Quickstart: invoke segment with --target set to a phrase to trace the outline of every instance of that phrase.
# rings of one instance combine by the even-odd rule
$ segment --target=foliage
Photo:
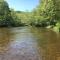
[[[10,24],[10,19],[9,21],[10,13],[10,12],[8,4],[6,1],[2,1],[1,3],[0,1],[0,26],[8,26],[6,25]]]
[[[9,6],[7,2],[3,0],[4,1],[0,1],[0,27],[4,27],[15,26],[20,26],[21,24],[21,19],[19,18],[14,10],[9,8]]]
[[[32,12],[25,11],[27,12],[19,11],[14,11],[14,10],[9,8],[9,6],[7,2],[3,0],[0,0],[0,26],[20,26],[29,25],[29,24],[33,26],[41,27],[54,26],[52,27],[56,26],[60,26],[60,25],[56,25],[60,22],[60,0],[41,0],[39,1],[39,5],[35,8],[34,8]]]
[[[56,26],[56,24],[60,19],[60,0],[41,0],[41,2],[39,4],[36,9],[34,9],[32,13],[33,13],[32,17],[33,16],[32,20],[33,20],[31,23],[31,24],[36,25],[40,27],[44,27],[43,26],[45,27],[50,25],[53,26],[51,25]]]

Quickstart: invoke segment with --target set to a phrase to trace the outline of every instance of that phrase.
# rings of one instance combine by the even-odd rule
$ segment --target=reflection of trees
[[[7,28],[1,28],[0,31],[0,52],[6,50],[9,45],[9,44],[11,40],[11,33],[10,35],[11,31]]]
[[[46,30],[42,29],[36,29],[38,28],[34,29],[31,29],[31,33],[32,31],[35,37],[36,36],[37,37],[38,47],[41,47],[41,49],[38,49],[41,51],[40,54],[42,53],[42,57],[43,55],[42,60],[57,60],[58,58],[56,58],[60,56],[60,36],[59,38],[60,35],[55,33],[56,32],[50,31],[52,30],[48,30],[44,29]],[[59,59],[59,60],[60,60],[60,59]]]

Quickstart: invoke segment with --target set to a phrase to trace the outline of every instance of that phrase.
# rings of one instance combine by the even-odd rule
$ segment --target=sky
[[[6,0],[8,3],[10,8],[13,8],[14,10],[23,11],[32,11],[34,7],[35,8],[38,4],[39,0]]]

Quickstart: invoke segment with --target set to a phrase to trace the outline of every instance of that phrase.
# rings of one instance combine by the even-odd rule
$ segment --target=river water
[[[33,27],[19,27],[15,28],[0,28],[0,60],[60,60],[60,33],[53,32],[52,30],[48,29],[39,28]]]

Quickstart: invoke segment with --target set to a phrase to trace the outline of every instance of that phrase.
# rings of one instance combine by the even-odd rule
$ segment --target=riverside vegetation
[[[27,10],[27,12],[19,11],[14,11],[14,9],[9,8],[9,6],[7,2],[3,0],[0,0],[0,27],[14,27],[25,26],[29,25],[38,27],[51,28],[54,30],[58,31],[59,33],[60,29],[60,0],[40,0],[38,6],[35,7],[37,8],[34,8],[32,12],[28,12]]]

